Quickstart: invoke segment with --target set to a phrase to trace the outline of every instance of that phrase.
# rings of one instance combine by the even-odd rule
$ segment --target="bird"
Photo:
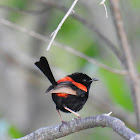
[[[51,93],[52,95],[52,99],[54,102],[56,106],[56,109],[59,115],[62,122],[64,122],[60,113],[60,111],[68,113],[72,113],[78,117],[78,118],[82,118],[81,117],[77,112],[82,109],[86,102],[88,98],[89,94],[89,90],[92,82],[94,81],[98,81],[99,80],[95,78],[91,78],[87,75],[83,73],[77,72],[73,73],[70,75],[68,75],[61,79],[57,81],[55,79],[52,72],[48,62],[46,58],[43,56],[41,56],[39,61],[35,62],[35,64],[43,73],[48,79],[51,83],[51,84],[46,91],[46,93]]]

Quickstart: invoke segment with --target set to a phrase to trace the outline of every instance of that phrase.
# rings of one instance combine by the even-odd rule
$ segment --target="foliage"
[[[12,126],[10,126],[8,131],[9,135],[12,139],[17,138],[23,137],[23,134],[18,130],[20,129],[18,129],[14,126],[10,125]]]

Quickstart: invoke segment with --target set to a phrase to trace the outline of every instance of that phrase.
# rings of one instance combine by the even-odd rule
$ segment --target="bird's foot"
[[[61,132],[61,128],[65,125],[69,124],[68,123],[67,121],[62,121],[61,125],[59,127],[59,132]]]
[[[62,123],[63,125],[69,123],[66,121],[62,121]]]
[[[78,118],[73,118],[73,120],[77,121],[82,119],[82,117],[80,116],[76,117]]]
[[[82,117],[80,115],[76,118],[78,119],[82,119]]]
[[[73,118],[77,120],[79,120],[83,118],[80,116],[76,117],[78,118]]]

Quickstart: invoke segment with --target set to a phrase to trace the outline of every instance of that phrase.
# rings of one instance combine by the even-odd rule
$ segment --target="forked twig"
[[[102,0],[100,4],[101,5],[103,5],[105,9],[106,17],[107,18],[108,18],[108,14],[107,9],[105,3],[106,0]]]
[[[50,47],[51,47],[52,43],[54,40],[58,32],[61,28],[61,27],[67,18],[71,13],[73,10],[73,9],[78,1],[79,0],[74,0],[74,1],[71,6],[67,13],[66,14],[61,21],[56,29],[51,35],[52,36],[51,41],[50,41],[48,46],[46,50],[49,51]]]

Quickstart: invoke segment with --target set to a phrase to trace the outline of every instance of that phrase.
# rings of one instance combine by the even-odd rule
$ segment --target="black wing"
[[[55,79],[50,68],[49,64],[47,60],[43,55],[40,59],[40,61],[36,62],[35,63],[35,64],[44,74],[54,86],[55,85],[58,83],[55,81]]]

